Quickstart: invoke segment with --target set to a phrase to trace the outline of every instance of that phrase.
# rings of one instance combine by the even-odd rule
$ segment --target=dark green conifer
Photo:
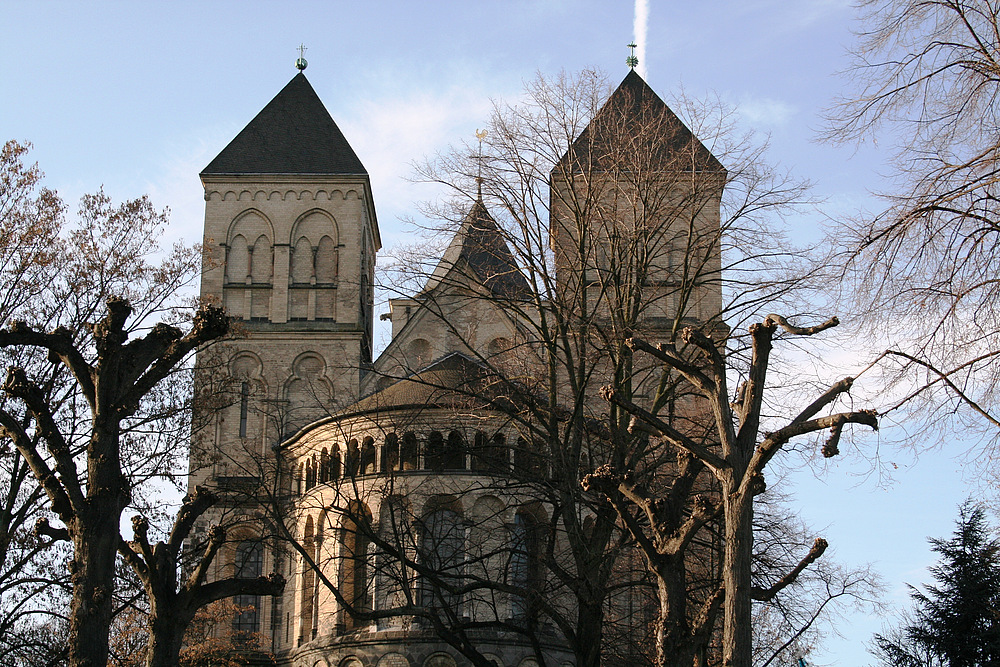
[[[967,501],[961,508],[956,530],[950,540],[931,539],[932,548],[942,558],[930,571],[938,585],[924,587],[925,592],[910,586],[915,608],[907,623],[887,635],[875,635],[873,652],[882,664],[894,667],[990,667],[1000,665],[1000,542],[989,537],[990,528],[982,508]]]

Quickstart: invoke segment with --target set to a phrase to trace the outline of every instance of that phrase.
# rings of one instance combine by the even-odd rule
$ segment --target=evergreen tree
[[[926,666],[971,667],[1000,665],[1000,541],[988,537],[989,527],[982,508],[967,501],[961,508],[956,530],[950,540],[931,539],[932,549],[941,556],[940,562],[930,570],[938,585],[925,587],[926,593],[910,586],[915,608],[908,622],[887,636],[875,635],[873,651],[882,664],[897,667],[922,667]]]

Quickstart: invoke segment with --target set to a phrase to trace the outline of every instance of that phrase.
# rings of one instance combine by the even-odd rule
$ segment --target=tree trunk
[[[71,578],[73,593],[70,616],[69,664],[75,667],[104,667],[108,664],[110,623],[112,619],[116,556],[119,538],[119,511],[117,499],[93,498],[85,514],[77,517],[73,531],[74,557],[71,563]]]
[[[753,510],[753,500],[751,495],[742,495],[734,488],[739,482],[728,479],[723,481],[724,514],[725,518],[724,536],[723,579],[726,592],[724,601],[723,660],[724,667],[751,667],[752,649],[751,614],[751,565],[753,538],[752,526]]]
[[[120,517],[126,502],[120,459],[118,422],[106,418],[101,410],[97,410],[94,419],[93,435],[88,446],[87,493],[86,506],[76,510],[76,517],[68,527],[74,544],[71,578],[73,593],[70,616],[69,663],[72,667],[104,667],[108,664],[110,627],[113,614],[113,596],[115,585],[116,561],[120,538]]]
[[[656,667],[691,667],[694,655],[697,651],[691,640],[686,607],[686,570],[682,558],[673,557],[666,560],[656,573],[659,612],[657,620],[656,637]]]
[[[600,667],[601,663],[602,629],[603,623],[603,605],[601,601],[594,603],[585,603],[581,601],[577,614],[576,641],[576,651],[578,663],[578,667]]]
[[[150,630],[150,636],[146,654],[146,667],[176,667],[179,663],[179,655],[182,648],[185,630],[190,622],[190,618],[181,618],[175,613],[166,612],[157,609],[155,605],[151,612],[149,624]]]

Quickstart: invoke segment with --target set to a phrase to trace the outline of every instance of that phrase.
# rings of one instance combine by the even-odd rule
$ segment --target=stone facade
[[[390,300],[392,340],[377,359],[372,360],[373,272],[380,239],[368,174],[300,73],[202,173],[206,204],[202,299],[222,303],[245,335],[201,352],[195,382],[205,407],[196,415],[189,484],[238,489],[271,488],[281,516],[264,520],[252,501],[216,508],[202,523],[235,522],[230,545],[216,562],[215,576],[280,572],[289,581],[283,597],[237,600],[255,608],[234,621],[234,630],[263,632],[280,663],[294,667],[448,667],[469,661],[441,639],[428,616],[406,610],[419,607],[480,625],[468,638],[500,667],[534,667],[536,650],[516,628],[538,623],[535,636],[549,666],[572,667],[575,658],[553,628],[537,620],[519,589],[545,595],[547,603],[571,613],[573,603],[564,590],[550,589],[535,563],[542,544],[559,555],[564,536],[543,529],[553,523],[550,508],[532,489],[549,474],[547,457],[511,416],[510,401],[482,370],[485,364],[525,379],[542,370],[524,321],[490,297],[527,298],[528,285],[481,200],[475,202],[438,266],[418,295]],[[654,340],[665,336],[679,304],[672,300],[674,239],[686,229],[666,225],[652,235],[662,251],[647,287],[651,305],[644,319]],[[563,248],[573,246],[572,212],[553,204],[551,233],[558,262],[576,262]],[[718,228],[718,188],[703,201],[693,226],[710,234]],[[696,318],[718,313],[722,294],[717,285],[694,292]],[[270,540],[268,522],[281,521],[298,547]],[[559,268],[563,289],[591,289],[571,272]],[[593,260],[593,272],[621,259],[607,253]],[[642,93],[649,88],[632,72],[623,84]],[[709,250],[705,259],[717,273],[718,255]],[[596,244],[608,243],[609,233],[595,233]],[[559,178],[553,173],[553,190],[566,186]],[[349,607],[370,617],[360,622]]]

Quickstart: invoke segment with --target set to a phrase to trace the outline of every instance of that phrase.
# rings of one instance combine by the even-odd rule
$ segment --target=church
[[[203,301],[223,304],[239,334],[198,354],[195,393],[226,398],[211,409],[196,410],[188,487],[207,486],[243,499],[222,504],[204,522],[229,525],[227,550],[218,559],[216,577],[280,572],[287,582],[283,596],[238,598],[232,633],[261,635],[278,664],[294,667],[449,667],[473,664],[522,667],[579,665],[588,632],[577,625],[581,597],[567,581],[584,575],[580,549],[613,539],[614,528],[579,488],[579,478],[594,467],[637,450],[616,435],[626,427],[598,392],[609,381],[627,387],[637,402],[663,403],[655,368],[641,368],[611,350],[638,331],[655,341],[670,340],[683,325],[716,321],[720,310],[719,203],[726,170],[632,69],[584,128],[548,161],[540,188],[517,198],[510,175],[480,154],[466,205],[443,254],[389,298],[390,343],[373,358],[375,267],[381,241],[369,173],[301,70],[199,174],[205,189]],[[599,613],[622,623],[621,637],[647,632],[649,605],[618,592],[597,601]],[[671,399],[671,414],[684,415],[684,398]],[[542,203],[543,215],[514,201]]]

